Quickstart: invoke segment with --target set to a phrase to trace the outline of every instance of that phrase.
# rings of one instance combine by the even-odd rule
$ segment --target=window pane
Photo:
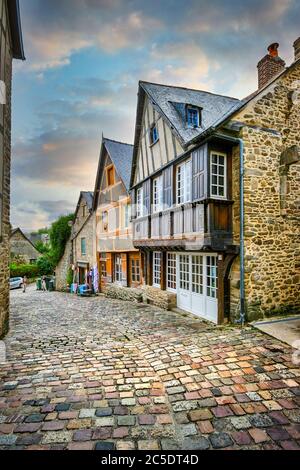
[[[176,254],[171,253],[167,253],[167,287],[170,289],[176,290],[176,285],[177,287],[176,280]]]
[[[226,156],[214,153],[211,156],[211,195],[218,197],[226,197]]]
[[[157,252],[154,252],[153,255],[153,285],[156,286],[160,287],[161,275],[161,253]]]

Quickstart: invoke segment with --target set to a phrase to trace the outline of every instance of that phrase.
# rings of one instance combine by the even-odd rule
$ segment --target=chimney
[[[265,86],[270,80],[281,72],[285,67],[285,63],[278,55],[278,51],[279,43],[272,43],[268,48],[268,54],[263,57],[259,62],[257,66],[258,70],[258,85],[259,89]]]
[[[294,49],[295,59],[296,62],[299,58],[300,60],[300,37],[297,39],[296,39],[293,45]]]

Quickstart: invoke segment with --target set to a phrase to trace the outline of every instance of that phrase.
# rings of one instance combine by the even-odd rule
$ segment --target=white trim
[[[163,201],[163,186],[162,175],[159,175],[159,176],[153,179],[153,213],[157,213],[162,211]],[[158,200],[156,203],[156,195]]]
[[[153,252],[153,281],[153,287],[156,287],[161,288],[161,265],[162,259],[161,252]],[[156,271],[155,267],[158,266],[155,262],[156,255],[159,255],[159,284],[155,281],[158,280],[158,278],[156,275]]]
[[[227,155],[228,154],[217,151],[211,150],[210,153],[209,177],[210,181],[210,197],[213,199],[222,200],[226,200],[227,198]],[[224,196],[213,195],[212,192],[212,166],[213,164],[212,159],[212,155],[223,156],[224,158]],[[218,183],[217,186],[218,188]]]
[[[177,292],[177,253],[175,252],[167,252],[166,269],[167,273],[166,274],[166,285],[167,283],[166,289],[167,291],[175,293]],[[174,280],[170,282],[175,282],[176,287],[174,288],[172,288],[168,286],[169,278],[169,265],[168,263],[170,254],[171,255],[175,257],[175,273],[171,275],[175,276],[175,280]]]

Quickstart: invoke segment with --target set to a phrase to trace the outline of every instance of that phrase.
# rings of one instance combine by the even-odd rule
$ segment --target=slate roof
[[[133,145],[112,140],[111,139],[103,138],[103,142],[109,154],[119,176],[122,180],[128,192],[130,185],[130,179],[132,162],[133,154]]]
[[[198,137],[211,127],[218,121],[224,118],[242,103],[241,101],[235,98],[219,95],[204,91],[191,89],[180,87],[157,84],[146,82],[140,82],[140,86],[144,90],[151,100],[159,109],[167,119],[178,136],[181,143],[185,146],[191,141]],[[185,105],[192,105],[201,108],[201,126],[197,128],[191,128],[187,126],[185,116]]]

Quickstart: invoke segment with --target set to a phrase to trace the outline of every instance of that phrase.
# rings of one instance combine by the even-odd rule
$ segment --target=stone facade
[[[300,143],[300,65],[299,61],[284,74],[249,102],[245,108],[234,116],[234,120],[244,124],[239,135],[244,140],[244,156],[245,174],[244,178],[245,200],[245,289],[247,308],[247,316],[249,320],[279,313],[300,312],[300,250],[299,246],[300,232],[300,161],[298,148]],[[234,234],[235,241],[239,243],[239,187],[238,183],[239,165],[238,154],[233,159],[233,164]],[[238,310],[239,288],[239,258],[232,265],[230,278],[231,290],[231,316]]]
[[[41,255],[28,238],[24,234],[20,229],[17,229],[12,231],[10,238],[10,257],[13,262],[15,257],[21,257],[27,264],[36,262]]]
[[[129,288],[120,286],[113,284],[108,284],[106,287],[105,292],[105,296],[109,298],[113,298],[122,300],[127,301],[131,301],[142,302],[143,298],[143,290],[138,288]]]
[[[169,292],[165,290],[162,290],[159,288],[147,285],[143,285],[143,291],[144,293],[143,298],[144,302],[149,304],[154,305],[163,309],[170,310],[177,306],[177,294]]]
[[[92,267],[96,264],[95,249],[94,243],[95,233],[94,229],[95,217],[93,213],[85,222],[82,228],[78,233],[73,239],[73,250],[74,262],[75,266],[79,262],[85,263]],[[82,252],[81,240],[85,238],[85,245],[86,249],[85,252]]]
[[[57,266],[55,271],[56,281],[56,289],[60,291],[65,291],[67,288],[67,279],[69,271],[71,267],[72,253],[72,242],[70,237],[66,244],[64,254]]]
[[[6,85],[6,105],[0,104],[0,338],[8,332],[9,312],[9,249],[10,227],[10,176],[11,154],[11,91],[12,69],[12,54],[9,37],[7,15],[5,8],[6,2],[0,2],[0,27],[2,24],[2,17],[1,15],[2,3],[4,3],[4,9],[3,13],[6,17],[5,23],[7,36],[1,35],[0,40],[0,49],[4,51],[5,62],[0,64],[0,79],[4,81]]]

